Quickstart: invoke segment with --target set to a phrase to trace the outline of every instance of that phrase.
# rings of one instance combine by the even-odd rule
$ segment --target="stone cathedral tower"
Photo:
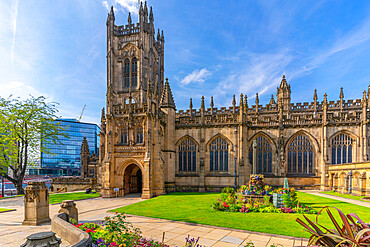
[[[139,22],[134,24],[129,13],[128,18],[128,25],[116,26],[113,7],[108,15],[107,24],[107,109],[102,111],[101,124],[102,130],[100,136],[100,161],[99,182],[102,187],[102,197],[114,197],[117,191],[119,196],[135,192],[142,192],[142,197],[147,198],[164,193],[164,179],[167,173],[165,162],[169,160],[168,153],[174,150],[171,145],[165,145],[167,136],[174,136],[174,128],[163,128],[167,125],[174,126],[175,116],[175,106],[168,80],[164,84],[164,35],[159,30],[155,32],[152,7],[148,13],[147,2],[141,4],[139,12]]]

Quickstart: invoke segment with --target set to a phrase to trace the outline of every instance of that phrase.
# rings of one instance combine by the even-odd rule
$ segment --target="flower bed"
[[[112,217],[106,217],[104,222],[100,225],[92,223],[73,224],[77,227],[91,235],[92,239],[92,247],[121,246],[126,246],[165,247],[169,247],[166,244],[153,240],[145,238],[141,236],[141,232],[139,228],[134,228],[131,223],[127,222],[125,214],[118,214]]]
[[[274,190],[269,186],[266,186],[263,182],[263,175],[252,175],[248,185],[244,185],[236,192],[231,188],[228,187],[224,188],[217,201],[212,205],[213,209],[220,211],[236,212],[247,213],[251,212],[272,213],[289,213],[314,214],[318,212],[309,206],[300,204],[294,189],[287,189],[281,188]],[[272,192],[280,194],[283,194],[284,207],[278,208],[271,203],[271,196]]]

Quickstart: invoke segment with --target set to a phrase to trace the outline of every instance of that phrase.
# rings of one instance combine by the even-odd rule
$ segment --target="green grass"
[[[0,197],[0,201],[2,199],[9,198],[20,197],[25,195],[16,195],[14,196],[4,197]]]
[[[211,208],[211,204],[216,201],[219,194],[211,193],[175,193],[164,195],[141,202],[120,208],[112,210],[129,214],[180,221],[245,230],[298,237],[304,236],[309,237],[307,233],[303,233],[303,228],[295,221],[297,217],[303,218],[301,214],[256,213],[240,213],[215,211]],[[340,209],[346,214],[351,213],[355,213],[366,222],[370,222],[370,208],[355,205],[327,198],[325,198],[301,192],[297,192],[300,202],[313,207],[317,210],[324,206],[334,206]],[[332,228],[332,224],[328,224],[330,221],[326,214],[319,218],[319,222]],[[317,215],[307,215],[310,219],[314,220]]]
[[[324,191],[323,192],[319,192],[321,193],[335,196],[351,199],[362,201],[369,202],[369,200],[362,200],[363,196],[357,196],[349,194],[343,194],[338,192]]]
[[[54,194],[50,194],[49,197],[49,204],[54,204],[63,202],[65,200],[79,200],[98,197],[100,196],[100,193],[88,194],[83,193],[85,192],[74,192],[76,193],[72,193]]]
[[[0,208],[0,212],[4,212],[11,211],[14,209]]]

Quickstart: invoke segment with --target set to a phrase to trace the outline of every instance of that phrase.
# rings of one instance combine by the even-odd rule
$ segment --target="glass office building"
[[[100,129],[98,125],[89,123],[80,122],[74,119],[59,119],[55,121],[60,122],[60,126],[64,128],[64,132],[69,136],[69,139],[62,136],[59,139],[63,145],[60,145],[51,143],[45,144],[41,143],[41,145],[49,145],[47,146],[52,154],[41,153],[41,168],[30,170],[30,174],[47,175],[62,176],[60,175],[67,176],[80,175],[81,160],[80,155],[83,138],[86,137],[91,155],[94,153],[98,154],[100,141],[98,136]]]

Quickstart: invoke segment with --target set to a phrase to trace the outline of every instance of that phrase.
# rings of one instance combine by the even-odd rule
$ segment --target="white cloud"
[[[21,99],[25,99],[29,97],[29,95],[36,97],[40,96],[44,96],[50,99],[48,96],[38,90],[27,83],[18,81],[11,81],[9,82],[0,84],[1,90],[0,96],[4,98],[11,96],[9,95],[13,95],[13,97],[20,97]]]
[[[107,10],[108,11],[110,11],[110,7],[107,1],[103,1],[102,3],[103,5]]]
[[[195,69],[197,70],[191,71],[193,72],[183,78],[180,82],[180,83],[184,85],[188,85],[190,83],[194,82],[198,82],[203,83],[208,77],[212,75],[212,72],[209,71],[205,68],[204,68],[200,70]]]
[[[230,73],[227,77],[218,84],[215,95],[225,96],[236,92],[240,92],[248,94],[249,98],[254,98],[254,94],[257,92],[261,95],[267,92],[274,87],[279,84],[281,80],[281,76],[285,73],[284,69],[290,64],[293,58],[288,51],[284,51],[276,54],[248,54],[251,60],[238,67],[235,71]]]

